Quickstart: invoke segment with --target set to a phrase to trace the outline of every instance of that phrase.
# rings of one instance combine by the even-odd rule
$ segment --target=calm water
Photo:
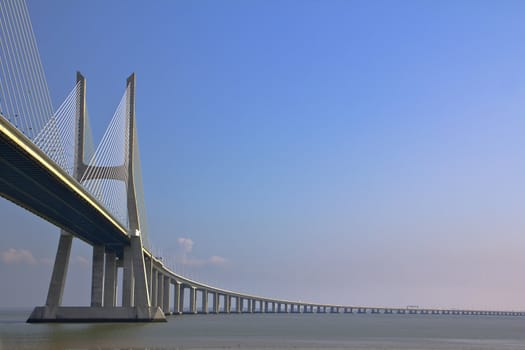
[[[256,314],[252,315],[200,315],[169,317],[169,322],[160,324],[76,324],[30,325],[25,323],[29,310],[0,310],[0,350],[9,349],[226,349],[367,349],[417,349],[421,350],[436,349],[525,349],[525,318],[460,316],[386,315],[327,314],[287,315]]]

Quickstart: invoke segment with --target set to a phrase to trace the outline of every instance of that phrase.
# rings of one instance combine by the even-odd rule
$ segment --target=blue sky
[[[146,3],[137,1],[27,1],[54,104],[56,108],[74,85],[76,69],[87,77],[88,107],[96,140],[100,139],[124,91],[126,76],[137,72],[137,119],[151,239],[156,249],[178,261],[185,255],[186,265],[178,263],[178,271],[226,288],[275,297],[350,304],[525,309],[525,283],[519,273],[524,264],[525,192],[524,181],[525,131],[525,24],[522,19],[525,3],[517,1],[403,1],[159,1]],[[59,230],[2,200],[4,228],[0,244],[4,258],[12,248],[22,258],[0,262],[0,278],[14,283],[0,286],[2,300],[15,300],[14,305],[43,305]],[[89,303],[89,248],[78,242],[64,299],[71,304]]]

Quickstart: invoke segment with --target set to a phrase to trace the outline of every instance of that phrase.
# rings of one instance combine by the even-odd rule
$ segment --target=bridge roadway
[[[90,193],[85,190],[79,182],[63,170],[5,118],[0,114],[0,195],[67,231],[91,245],[104,245],[115,250],[117,254],[122,255],[122,247],[129,244],[129,239],[126,228],[105,209]]]
[[[525,312],[519,311],[497,311],[457,309],[376,307],[328,304],[321,304],[270,298],[236,292],[218,288],[189,279],[175,273],[165,266],[161,260],[154,257],[148,252],[144,251],[147,277],[149,281],[152,306],[157,306],[162,309],[165,315],[197,314],[264,313],[319,313],[372,314],[400,314],[423,315],[454,315],[477,316],[525,316]],[[235,300],[235,307],[232,306]],[[184,292],[189,289],[189,293]]]
[[[103,245],[115,250],[120,257],[124,247],[131,243],[125,227],[117,220],[89,193],[72,177],[63,170],[0,114],[0,195],[69,232],[91,245]],[[151,306],[158,307],[167,315],[208,313],[331,313],[458,315],[525,316],[525,312],[509,311],[459,310],[437,309],[415,309],[307,303],[296,301],[268,298],[221,289],[189,279],[175,273],[166,267],[161,260],[154,257],[150,252],[143,248]],[[196,304],[200,296],[200,307]]]

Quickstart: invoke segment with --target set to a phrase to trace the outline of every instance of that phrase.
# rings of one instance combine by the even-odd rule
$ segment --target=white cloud
[[[37,262],[33,255],[30,251],[23,249],[19,249],[11,248],[1,253],[1,259],[3,263],[10,264],[34,264]]]
[[[209,263],[213,265],[221,265],[226,263],[227,261],[227,259],[223,257],[219,256],[211,256],[209,259]]]
[[[189,238],[182,237],[177,239],[179,244],[183,249],[185,253],[190,253],[192,250],[194,244],[193,240]]]
[[[220,256],[214,255],[206,259],[193,257],[191,253],[193,248],[194,242],[191,238],[184,237],[180,237],[177,241],[182,251],[177,260],[179,264],[187,266],[191,266],[198,267],[203,266],[218,265],[222,265],[227,263],[227,259]]]

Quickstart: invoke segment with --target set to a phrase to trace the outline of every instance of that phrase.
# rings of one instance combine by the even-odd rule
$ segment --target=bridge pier
[[[180,301],[181,289],[181,284],[175,280],[174,281],[174,309],[173,313],[177,315],[182,313],[182,309],[180,305],[181,305]]]
[[[219,296],[217,292],[213,292],[212,295],[213,309],[213,313],[218,314],[219,312]]]
[[[158,290],[157,292],[158,286],[158,280],[157,282],[158,275],[157,271],[154,269],[152,270],[151,281],[151,295],[150,293],[151,301],[151,305],[156,306],[158,305],[158,299],[157,301],[158,295]]]
[[[165,315],[170,314],[170,284],[170,279],[167,275],[166,277],[165,275],[163,283],[164,284],[163,297],[163,307],[162,309]]]
[[[56,256],[46,302],[46,307],[53,309],[60,306],[65,285],[70,257],[73,236],[65,231],[61,230]]]
[[[192,286],[189,287],[190,293],[190,308],[189,313],[192,314],[197,314],[196,299],[196,288]]]
[[[184,313],[184,305],[185,291],[186,285],[180,283],[179,288],[180,286],[179,291],[180,291],[179,296],[179,313],[182,314]]]
[[[105,269],[104,292],[104,296],[103,305],[106,307],[115,307],[116,305],[117,274],[117,257],[115,251],[106,251]]]
[[[161,308],[151,306],[147,289],[144,265],[140,265],[143,261],[142,248],[140,237],[132,237],[130,247],[124,248],[124,269],[128,268],[128,274],[124,273],[123,286],[131,286],[131,290],[123,290],[123,307],[114,306],[116,284],[109,283],[104,286],[104,281],[116,280],[116,259],[112,259],[113,253],[109,254],[104,261],[105,246],[98,246],[94,248],[91,306],[87,307],[65,307],[60,305],[68,265],[72,236],[61,235],[57,253],[57,257],[50,286],[48,298],[45,306],[35,308],[26,322],[31,323],[82,322],[153,322],[166,321],[165,316]],[[138,254],[141,258],[128,257],[128,265],[126,265],[126,254]],[[131,269],[131,278],[128,276]]]
[[[229,314],[231,311],[231,302],[232,298],[231,295],[225,295],[225,312]]]
[[[208,314],[209,310],[208,309],[208,293],[206,289],[202,289],[201,291],[202,297],[202,313],[207,314]]]
[[[238,313],[242,313],[243,307],[243,299],[239,296],[237,297],[236,298],[236,312]]]
[[[164,310],[164,306],[163,304],[164,298],[163,294],[164,290],[164,278],[163,274],[159,271],[158,273],[157,271],[157,301],[156,306],[163,310]]]
[[[92,267],[92,273],[91,296],[91,307],[102,307],[103,297],[104,267],[105,249],[103,245],[93,246]]]

